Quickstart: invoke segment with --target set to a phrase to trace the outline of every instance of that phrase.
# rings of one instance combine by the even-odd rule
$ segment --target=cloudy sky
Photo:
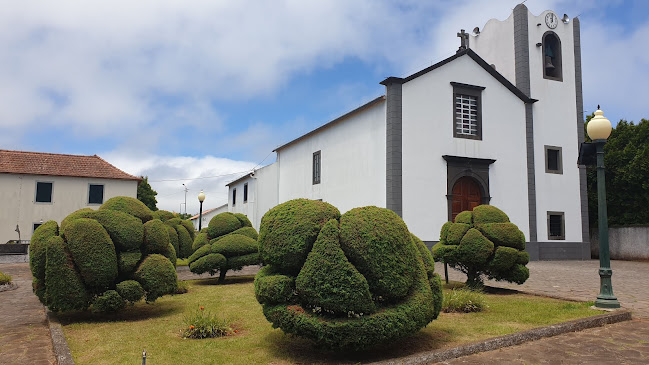
[[[202,188],[206,194],[206,210],[227,202],[225,184],[249,169],[275,161],[272,149],[384,93],[380,81],[389,76],[406,76],[454,54],[458,46],[457,30],[481,27],[491,18],[506,19],[519,0],[403,0],[399,1],[365,0],[243,0],[35,1],[3,1],[0,17],[0,148],[44,152],[98,155],[131,174],[147,176],[158,193],[159,208],[179,211],[185,197],[182,183],[187,185],[187,212],[198,212],[197,195]],[[585,110],[591,113],[599,102],[610,121],[649,119],[649,46],[649,2],[642,0],[529,0],[525,3],[534,15],[547,9],[581,19]]]

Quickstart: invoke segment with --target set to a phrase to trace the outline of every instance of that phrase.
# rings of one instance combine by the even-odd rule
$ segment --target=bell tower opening
[[[561,43],[559,37],[553,31],[548,31],[543,35],[542,48],[543,46],[542,53],[543,57],[542,64],[544,78],[557,81],[562,81],[562,60]]]

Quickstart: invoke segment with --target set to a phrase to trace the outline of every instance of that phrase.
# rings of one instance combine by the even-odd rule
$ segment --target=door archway
[[[473,177],[465,176],[456,181],[452,189],[452,203],[451,220],[454,221],[456,216],[462,211],[471,210],[482,203],[482,193],[480,185]]]

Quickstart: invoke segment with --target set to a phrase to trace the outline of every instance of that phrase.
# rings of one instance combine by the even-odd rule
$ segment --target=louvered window
[[[564,212],[548,212],[547,216],[548,222],[547,221],[548,233],[548,239],[553,240],[565,240],[565,229]]]

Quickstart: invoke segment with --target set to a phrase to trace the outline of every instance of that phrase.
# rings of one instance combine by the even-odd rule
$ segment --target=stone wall
[[[609,242],[611,259],[626,260],[649,260],[649,226],[644,227],[617,227],[609,228]],[[590,236],[591,238],[591,254],[592,258],[599,258],[599,235],[596,227],[592,227]]]

